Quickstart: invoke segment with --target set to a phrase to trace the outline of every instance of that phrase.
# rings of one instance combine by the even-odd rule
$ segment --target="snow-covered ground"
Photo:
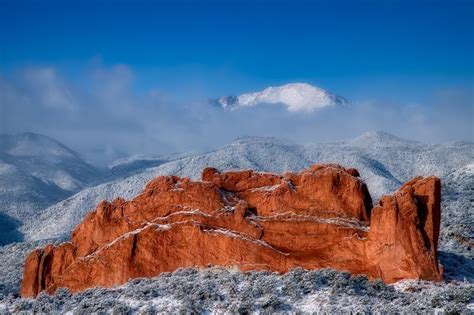
[[[201,270],[182,269],[153,278],[134,279],[125,285],[109,289],[97,288],[73,295],[61,288],[54,297],[42,294],[36,299],[18,299],[12,296],[0,297],[0,313],[11,313],[20,312],[84,314],[99,313],[121,314],[126,313],[189,313],[229,314],[240,313],[296,313],[311,314],[315,312],[326,313],[370,313],[374,312],[395,313],[420,313],[447,312],[468,314],[473,311],[472,299],[474,292],[472,284],[463,282],[442,284],[420,281],[406,281],[392,285],[385,285],[380,281],[368,281],[364,276],[356,276],[327,269],[309,271],[294,269],[283,275],[267,272],[243,272],[228,268],[209,268]]]

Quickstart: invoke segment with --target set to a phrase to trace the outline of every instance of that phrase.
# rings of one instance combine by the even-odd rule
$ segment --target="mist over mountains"
[[[181,98],[179,93],[174,94],[158,88],[139,90],[134,89],[136,81],[133,70],[125,65],[108,67],[97,65],[88,67],[80,84],[69,79],[58,69],[51,67],[26,68],[11,74],[0,75],[0,92],[3,96],[0,133],[18,133],[29,131],[47,135],[68,144],[76,151],[81,152],[87,161],[105,166],[117,159],[139,154],[152,154],[167,155],[179,152],[205,152],[224,145],[241,136],[271,136],[289,139],[299,143],[325,142],[351,138],[372,130],[384,130],[401,137],[431,143],[439,143],[457,140],[473,140],[472,118],[473,112],[470,91],[451,89],[433,91],[432,96],[422,101],[399,101],[396,96],[380,99],[370,97],[356,99],[306,83],[295,83],[264,88],[259,91],[240,91],[235,95],[205,95],[216,100],[212,106],[205,98],[191,97]]]

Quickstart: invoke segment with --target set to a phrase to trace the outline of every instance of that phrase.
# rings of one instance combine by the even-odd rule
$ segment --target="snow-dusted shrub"
[[[121,303],[118,304],[113,306],[112,311],[112,315],[127,315],[132,313],[132,311],[128,305]]]
[[[474,287],[460,287],[448,286],[447,290],[435,293],[431,299],[431,306],[434,308],[444,308],[447,313],[461,313],[465,309],[465,305],[471,302],[474,298]]]
[[[38,296],[33,304],[32,311],[36,313],[51,313],[54,309],[54,304],[52,303],[53,299],[52,297],[47,294],[43,292],[41,292]]]

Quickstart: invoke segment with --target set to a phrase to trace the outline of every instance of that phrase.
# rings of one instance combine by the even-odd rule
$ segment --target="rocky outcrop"
[[[434,177],[416,178],[405,184],[392,196],[384,196],[374,208],[367,188],[356,170],[329,165],[316,165],[297,174],[287,173],[280,175],[250,171],[221,172],[210,167],[203,171],[202,182],[174,176],[159,177],[148,183],[143,192],[130,202],[119,198],[111,202],[102,201],[74,230],[70,242],[35,250],[26,258],[21,293],[25,297],[33,297],[43,290],[53,294],[59,287],[66,287],[75,292],[97,286],[108,287],[124,283],[136,277],[150,277],[182,267],[235,266],[243,270],[268,269],[283,273],[296,266],[311,269],[328,267],[382,279],[387,283],[410,278],[441,280],[442,271],[436,257],[440,223],[440,180]]]

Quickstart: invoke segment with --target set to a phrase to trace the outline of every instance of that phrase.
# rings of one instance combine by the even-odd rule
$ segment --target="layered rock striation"
[[[150,277],[182,267],[235,266],[243,270],[259,270],[264,269],[283,272],[295,267],[314,269],[327,267],[381,279],[387,283],[414,278],[437,280],[442,279],[442,269],[436,258],[440,223],[440,180],[435,177],[418,177],[406,183],[393,195],[382,197],[378,205],[373,206],[368,189],[355,169],[347,169],[337,165],[315,165],[299,173],[287,173],[280,175],[250,171],[221,172],[212,168],[204,169],[201,182],[174,176],[159,177],[149,182],[142,193],[129,202],[119,198],[111,202],[103,201],[74,229],[70,242],[35,250],[26,257],[21,293],[25,297],[33,297],[43,290],[53,294],[58,288],[68,287],[73,293],[97,286],[108,287],[121,284],[138,277]]]

